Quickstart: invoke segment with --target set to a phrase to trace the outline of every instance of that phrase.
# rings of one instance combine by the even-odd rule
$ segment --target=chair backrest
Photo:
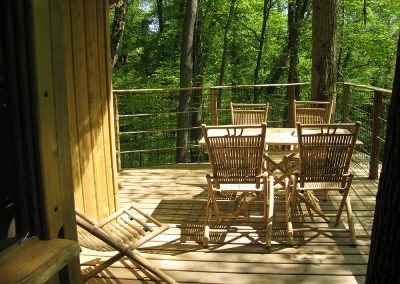
[[[269,103],[246,104],[238,103],[230,103],[232,123],[234,125],[259,125],[262,123],[266,123],[267,119]]]
[[[213,177],[216,182],[220,184],[225,183],[254,183],[259,184],[262,171],[262,167],[263,153],[265,145],[266,124],[264,123],[257,126],[210,126],[202,125],[202,129],[211,165]]]
[[[297,101],[295,100],[293,104],[293,108],[294,126],[298,122],[305,124],[326,124],[330,123],[332,108],[332,102],[314,101]]]
[[[299,144],[300,160],[300,182],[315,181],[340,181],[344,174],[348,174],[351,158],[353,152],[360,126],[359,122],[350,124],[325,124],[303,125],[297,122],[297,132]]]

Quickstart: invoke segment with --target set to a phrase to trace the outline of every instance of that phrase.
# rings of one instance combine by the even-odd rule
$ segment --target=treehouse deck
[[[295,235],[295,245],[291,247],[287,245],[284,214],[285,210],[284,193],[276,187],[274,228],[271,249],[267,251],[264,245],[265,235],[261,223],[221,223],[220,232],[212,234],[209,248],[202,248],[201,241],[207,194],[205,174],[209,172],[209,164],[183,164],[150,168],[127,170],[120,172],[119,180],[124,187],[119,192],[121,206],[134,201],[147,213],[169,225],[170,229],[143,246],[140,250],[148,259],[181,283],[364,283],[367,265],[377,185],[377,181],[368,180],[366,171],[358,165],[352,165],[352,172],[356,175],[351,192],[351,202],[355,217],[357,236],[357,247],[349,247],[348,236],[341,233],[306,232]],[[115,263],[95,278],[88,283],[157,283],[145,270],[137,268],[133,262],[125,258],[121,261]],[[84,249],[81,255],[82,269],[88,269],[109,254]],[[327,210],[336,208],[335,196],[330,196],[329,201],[321,201],[321,207]],[[304,225],[309,221],[306,217],[300,221]],[[313,226],[326,225],[313,222]]]

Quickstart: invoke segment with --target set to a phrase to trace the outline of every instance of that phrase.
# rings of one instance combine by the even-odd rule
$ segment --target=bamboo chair
[[[293,119],[294,117],[293,125],[295,126],[298,121],[302,124],[329,124],[331,120],[332,112],[332,102],[328,101],[298,101],[294,100],[293,107]],[[299,156],[292,154],[285,157],[283,163],[285,170],[286,176],[291,176],[294,171],[298,170],[299,166]],[[327,194],[324,199],[327,200]]]
[[[89,249],[101,251],[118,251],[115,255],[97,266],[83,276],[83,282],[88,280],[125,256],[136,262],[166,283],[178,283],[164,272],[159,269],[142,256],[137,250],[142,245],[168,229],[168,226],[162,224],[152,217],[144,213],[132,203],[126,207],[122,208],[102,221],[98,222],[88,216],[78,209],[76,209],[76,219],[78,226],[78,241],[81,246]]]
[[[326,124],[330,123],[331,119],[332,111],[332,102],[318,101],[297,101],[295,100],[293,104],[293,116],[294,120],[293,125],[296,125],[297,121],[303,124]]]
[[[266,123],[256,126],[210,126],[202,125],[202,130],[205,140],[211,165],[212,175],[206,174],[208,189],[208,198],[206,210],[203,239],[203,245],[208,246],[210,239],[210,225],[213,214],[217,223],[229,220],[231,221],[256,219],[264,221],[266,229],[266,245],[268,249],[271,245],[274,194],[273,189],[273,179],[262,172],[263,154],[265,143]],[[225,196],[233,195],[234,199],[231,199],[235,205],[233,211],[229,212],[220,207],[221,200],[217,200],[220,195]],[[250,215],[251,207],[257,200],[261,200],[263,205],[262,216]]]
[[[353,177],[353,174],[349,173],[349,167],[360,126],[359,122],[352,124],[344,124],[302,125],[297,122],[297,130],[299,143],[300,157],[300,170],[294,176],[290,185],[288,177],[285,181],[286,205],[286,213],[288,236],[288,240],[289,244],[293,244],[293,233],[297,231],[307,231],[312,230],[316,231],[349,232],[350,245],[356,245],[356,238],[349,193],[350,188]],[[334,216],[336,227],[341,219],[343,208],[346,207],[348,228],[344,229],[327,227],[323,228],[293,228],[292,221],[295,209],[299,201],[305,203],[314,213],[310,215],[312,222],[314,217],[320,217],[327,222],[331,220],[328,218]],[[331,191],[339,192],[342,196],[337,213],[332,215],[324,214],[314,193],[319,191],[324,193]]]
[[[268,114],[269,103],[248,104],[236,103],[231,102],[230,104],[232,123],[234,125],[259,125],[262,123],[266,123]]]

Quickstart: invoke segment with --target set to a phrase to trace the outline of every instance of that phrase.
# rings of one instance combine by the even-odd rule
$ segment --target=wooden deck
[[[151,168],[121,171],[119,180],[125,187],[119,192],[121,205],[135,201],[148,213],[162,222],[169,224],[171,228],[143,246],[140,250],[147,258],[181,283],[358,283],[364,284],[369,250],[377,181],[371,181],[360,167],[353,165],[352,170],[356,175],[351,193],[352,206],[354,211],[357,235],[357,247],[349,247],[347,235],[310,232],[302,233],[296,236],[296,244],[291,247],[286,244],[283,193],[277,189],[275,196],[275,215],[272,247],[268,251],[263,244],[265,234],[260,223],[232,225],[223,223],[220,229],[229,229],[212,235],[212,242],[207,250],[201,246],[202,227],[205,211],[206,185],[205,174],[209,172],[209,164],[182,164]],[[145,271],[136,267],[132,261],[124,259],[106,270],[97,278],[91,280],[90,283],[158,283],[155,279]],[[84,249],[81,255],[82,269],[88,269],[109,253],[101,253]],[[328,210],[338,208],[332,201],[336,196],[331,196],[329,200],[321,203],[323,208]],[[304,224],[309,220],[303,219]]]

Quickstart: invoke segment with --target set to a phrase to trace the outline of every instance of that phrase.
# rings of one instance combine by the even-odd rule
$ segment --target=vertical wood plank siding
[[[70,4],[70,18],[65,22],[70,28],[69,35],[71,42],[70,48],[66,47],[69,53],[68,55],[71,59],[71,66],[72,72],[68,73],[69,91],[68,99],[69,113],[69,122],[72,135],[71,152],[73,156],[73,173],[76,183],[74,187],[76,206],[95,219],[103,219],[116,209],[114,165],[112,143],[112,114],[110,110],[112,98],[111,91],[111,79],[109,63],[108,38],[107,30],[108,26],[108,4],[106,0],[98,1],[64,0]]]
[[[61,145],[58,144],[57,137],[57,115],[63,115],[56,113],[56,101],[55,96],[61,96],[55,91],[61,91],[55,88],[55,78],[58,66],[53,62],[52,45],[52,23],[49,15],[51,15],[50,6],[48,1],[36,1],[32,7],[32,29],[34,41],[33,44],[33,56],[35,79],[35,92],[38,134],[38,142],[41,178],[41,191],[43,210],[44,225],[43,232],[45,238],[52,238],[57,237],[63,225],[63,215],[59,160],[60,158],[59,153]]]

